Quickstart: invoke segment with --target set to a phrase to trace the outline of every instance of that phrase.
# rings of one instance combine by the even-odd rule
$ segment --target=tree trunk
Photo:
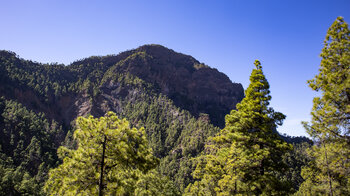
[[[101,166],[100,176],[99,183],[99,196],[102,196],[103,194],[103,178],[104,162],[105,155],[106,143],[106,136],[104,136],[103,147],[102,155]]]
[[[329,181],[329,195],[332,196],[333,196],[332,184],[332,180],[329,169],[329,165],[328,161],[327,152],[324,140],[323,143],[323,144],[325,152],[325,158],[327,169],[327,173]]]

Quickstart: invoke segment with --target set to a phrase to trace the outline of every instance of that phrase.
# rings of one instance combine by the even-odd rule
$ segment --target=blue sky
[[[278,129],[281,133],[285,133],[295,136],[306,134],[299,121],[310,119],[310,113],[312,106],[312,98],[317,95],[307,86],[306,81],[312,78],[317,74],[320,61],[319,56],[327,30],[337,16],[343,16],[346,22],[350,22],[350,1],[343,0],[315,1],[311,0],[267,1],[262,0],[228,1],[150,0],[138,1],[134,0],[126,1],[84,1],[16,0],[6,1],[0,0],[0,49],[10,50],[15,52],[23,58],[45,63],[50,62],[57,62],[67,64],[79,59],[93,55],[115,54],[146,44],[160,44],[179,52],[190,55],[202,62],[226,74],[234,82],[242,83],[245,89],[249,84],[249,75],[254,67],[253,63],[256,58],[262,62],[264,72],[271,86],[272,104],[275,110],[285,113],[287,118],[284,125]]]

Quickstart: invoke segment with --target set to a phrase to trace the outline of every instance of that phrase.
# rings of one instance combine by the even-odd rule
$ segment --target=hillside
[[[178,53],[159,45],[146,45],[133,50],[123,52],[117,55],[85,58],[66,66],[57,64],[43,64],[22,59],[12,52],[0,51],[0,94],[2,107],[0,124],[1,136],[2,162],[6,166],[4,171],[14,172],[19,171],[28,171],[34,183],[43,183],[45,179],[45,173],[60,162],[56,154],[56,149],[62,144],[71,147],[75,146],[71,139],[71,134],[74,129],[74,120],[79,116],[85,116],[90,114],[96,117],[104,115],[108,111],[114,111],[120,116],[128,119],[136,127],[145,127],[149,142],[155,155],[162,159],[158,171],[169,176],[182,191],[192,179],[191,174],[193,167],[190,159],[203,151],[205,139],[219,131],[219,127],[223,127],[225,115],[244,97],[242,84],[232,83],[226,75],[198,61],[190,56]],[[23,176],[19,180],[19,184],[27,179]],[[27,154],[31,152],[36,152],[35,157]],[[27,119],[23,123],[20,119]],[[20,160],[27,160],[25,164]]]
[[[188,111],[197,118],[200,113],[208,114],[212,124],[222,127],[224,123],[224,117],[244,96],[242,84],[232,83],[226,75],[206,65],[199,62],[192,57],[178,53],[159,45],[146,45],[133,50],[127,51],[120,54],[100,57],[92,57],[77,61],[67,66],[54,64],[46,65],[20,59],[13,53],[5,51],[0,51],[2,74],[1,78],[0,95],[11,99],[15,99],[32,109],[46,112],[50,117],[68,125],[75,117],[89,113],[98,116],[105,113],[108,109],[118,111],[120,106],[113,104],[113,100],[107,100],[106,96],[124,96],[126,91],[121,89],[117,93],[111,94],[111,89],[118,85],[115,81],[121,77],[129,76],[140,79],[151,88],[147,89],[156,94],[162,94],[174,102],[175,106]],[[94,103],[89,103],[85,97],[92,97]],[[102,102],[108,102],[102,106]]]

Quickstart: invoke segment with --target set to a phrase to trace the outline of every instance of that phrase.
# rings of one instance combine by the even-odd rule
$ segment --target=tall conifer
[[[230,114],[226,116],[226,127],[215,137],[210,139],[210,143],[206,148],[208,155],[201,157],[196,169],[193,175],[198,181],[188,186],[186,192],[190,195],[200,194],[223,195],[232,195],[239,194],[248,195],[250,194],[259,195],[285,194],[288,190],[284,184],[276,177],[276,173],[284,171],[286,167],[281,160],[282,155],[292,147],[281,140],[276,131],[276,126],[281,125],[285,115],[275,111],[268,105],[271,98],[269,89],[269,85],[263,73],[261,64],[256,59],[255,66],[250,77],[250,84],[245,92],[246,96],[241,103],[237,104],[237,110],[232,110]]]
[[[308,167],[303,168],[302,175],[305,180],[298,192],[303,195],[321,194],[336,195],[350,195],[350,98],[350,32],[347,24],[342,17],[338,17],[329,29],[327,33],[321,55],[322,58],[318,75],[313,79],[308,82],[310,87],[314,90],[320,92],[321,97],[315,97],[313,101],[312,120],[309,124],[304,123],[308,133],[314,140],[316,144],[313,148],[309,150],[309,154],[312,159]]]

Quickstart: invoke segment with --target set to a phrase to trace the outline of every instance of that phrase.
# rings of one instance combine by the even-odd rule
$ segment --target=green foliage
[[[276,126],[281,124],[285,116],[269,107],[270,96],[269,85],[264,75],[259,61],[255,62],[256,68],[252,72],[250,79],[251,82],[246,91],[246,96],[241,103],[237,104],[237,110],[232,110],[230,114],[226,116],[226,127],[216,136],[210,139],[206,149],[208,155],[198,158],[198,162],[197,167],[193,175],[198,181],[188,186],[185,192],[189,195],[203,195],[207,194],[214,195],[229,195],[240,194],[247,195],[251,194],[258,195],[276,195],[287,194],[290,190],[287,184],[281,181],[275,174],[287,171],[286,165],[281,162],[281,157],[292,147],[282,140],[275,131]]]
[[[350,195],[350,138],[349,140],[350,121],[350,31],[347,24],[342,17],[338,17],[329,29],[327,33],[321,55],[322,58],[318,75],[308,83],[312,89],[321,93],[321,97],[315,97],[313,101],[312,120],[310,124],[304,123],[306,129],[309,134],[315,141],[316,145],[311,148],[308,153],[311,158],[309,165],[303,169],[302,174],[305,181],[300,187],[299,194],[304,195],[318,194],[341,195]]]
[[[302,147],[296,146],[293,151],[282,152],[290,147],[278,139],[275,127],[285,117],[281,113],[275,112],[267,106],[270,99],[267,82],[261,70],[261,66],[257,63],[257,69],[253,70],[251,87],[246,91],[247,98],[237,111],[233,111],[226,117],[227,125],[218,136],[206,140],[220,131],[209,122],[222,122],[223,113],[219,106],[207,111],[210,115],[201,113],[197,119],[191,113],[176,106],[176,99],[183,108],[190,108],[197,102],[181,94],[162,95],[160,85],[146,77],[150,74],[155,74],[154,80],[162,73],[160,68],[175,68],[167,65],[174,63],[175,67],[189,73],[209,71],[209,67],[181,54],[172,55],[170,51],[154,50],[147,46],[132,51],[101,57],[95,56],[77,61],[68,66],[56,64],[42,64],[21,59],[12,52],[0,51],[0,94],[9,99],[16,99],[22,102],[26,107],[13,101],[0,100],[0,107],[1,175],[5,176],[0,187],[6,195],[13,194],[29,195],[42,194],[41,189],[47,177],[48,170],[65,160],[66,167],[61,166],[52,171],[59,171],[68,175],[84,176],[80,171],[71,169],[67,166],[84,169],[89,168],[91,173],[86,173],[86,178],[95,181],[86,191],[97,191],[99,175],[91,176],[98,173],[101,166],[96,160],[101,157],[101,140],[94,140],[99,146],[90,152],[97,158],[89,164],[77,163],[73,156],[87,162],[92,161],[87,157],[79,157],[83,152],[76,150],[81,149],[78,136],[73,137],[69,121],[73,119],[70,108],[74,106],[64,104],[60,111],[53,111],[63,102],[68,103],[81,95],[91,103],[91,115],[102,116],[105,111],[112,110],[122,117],[128,119],[131,125],[140,130],[145,127],[145,136],[148,141],[148,146],[153,149],[153,155],[161,160],[157,170],[147,173],[139,171],[115,169],[121,175],[112,179],[103,179],[108,193],[107,181],[111,180],[113,186],[119,184],[117,191],[142,195],[178,195],[191,183],[190,190],[204,195],[220,190],[222,194],[231,189],[243,192],[249,186],[253,189],[249,193],[256,194],[263,189],[260,185],[267,181],[264,191],[276,188],[276,192],[281,193],[290,185],[296,189],[302,182],[300,168],[309,160]],[[286,141],[293,142],[305,141],[305,138],[295,138],[283,137]],[[30,91],[31,101],[18,99],[18,91],[24,98]],[[225,166],[225,163],[243,153],[240,159]],[[52,179],[47,183],[52,183],[57,187],[62,181]],[[230,176],[237,181],[237,188],[233,187],[232,180],[228,180]],[[276,159],[282,157],[284,162],[277,166]],[[205,171],[212,169],[219,173],[214,175]],[[60,154],[56,155],[57,148],[61,145],[65,146],[59,149]],[[262,167],[264,175],[259,174]],[[291,169],[285,170],[287,164]],[[241,172],[233,173],[233,169]],[[37,113],[39,110],[47,113]],[[259,168],[259,162],[264,166]],[[199,156],[202,152],[205,156]]]
[[[314,98],[314,107],[312,113],[311,112],[313,118],[310,126],[308,129],[308,133],[315,138],[320,137],[321,133],[325,137],[327,133],[332,137],[338,137],[342,138],[346,135],[350,135],[349,131],[350,99],[349,100],[350,92],[350,31],[347,24],[342,17],[338,17],[336,21],[332,25],[328,31],[326,38],[324,42],[324,47],[321,54],[322,60],[320,65],[319,74],[312,80],[308,81],[311,88],[316,91],[321,92],[323,96]]]
[[[147,138],[156,156],[161,158],[159,169],[162,174],[170,177],[174,182],[177,188],[181,191],[183,191],[187,185],[193,181],[191,174],[193,171],[193,166],[191,160],[190,162],[191,157],[195,157],[204,149],[205,139],[216,134],[219,130],[219,129],[210,124],[208,121],[198,120],[191,116],[189,112],[179,109],[166,97],[162,95],[156,96],[149,96],[149,94],[138,93],[135,97],[128,97],[125,99],[122,116],[130,120],[131,123],[139,127],[143,126],[146,128]],[[134,100],[131,102],[128,100]]]
[[[15,53],[6,51],[0,51],[0,70],[1,76],[0,81],[4,87],[10,91],[4,94],[8,94],[16,88],[23,89],[32,89],[44,103],[50,103],[59,97],[68,93],[75,93],[85,91],[92,97],[97,95],[100,82],[108,68],[114,64],[119,58],[115,56],[96,57],[92,57],[75,62],[69,66],[63,66],[65,65],[55,63],[51,64],[43,64],[18,58],[18,57]]]
[[[0,51],[0,72],[3,74],[1,80],[3,86],[12,90],[16,88],[21,88],[28,87],[32,89],[39,95],[45,99],[48,100],[49,97],[54,95],[59,96],[67,92],[67,89],[72,88],[71,82],[75,79],[72,73],[64,65],[54,64],[42,64],[30,61],[26,61],[17,57],[15,53],[4,51]]]
[[[291,193],[298,190],[300,185],[304,182],[304,180],[301,175],[302,168],[307,165],[310,160],[310,159],[307,153],[307,149],[312,145],[309,143],[305,142],[303,143],[297,143],[293,144],[293,150],[291,151],[287,151],[282,157],[282,161],[287,165],[289,169],[286,171],[282,173],[278,173],[277,175],[279,179],[285,182],[289,182],[292,187],[294,189],[290,191]]]
[[[348,171],[348,163],[343,160],[348,159],[349,155],[349,148],[347,143],[332,142],[331,144],[330,142],[321,147],[316,145],[309,149],[307,152],[311,160],[309,161],[307,166],[303,168],[301,174],[305,181],[300,185],[299,191],[296,195],[312,195],[316,194],[323,195],[348,195],[350,186],[349,182]]]
[[[4,165],[2,161],[0,168],[0,195],[4,196],[11,195],[24,195],[28,196],[35,195],[42,195],[40,182],[34,177],[30,177],[32,176],[22,168],[20,167],[15,168]]]
[[[135,195],[138,195],[143,196],[141,195],[150,196],[148,195],[156,196],[160,195],[165,196],[173,196],[180,195],[179,191],[178,190],[175,186],[173,182],[167,177],[163,176],[154,170],[153,170],[142,176],[139,179],[136,184]]]
[[[6,155],[12,157],[15,165],[21,165],[28,169],[32,175],[37,173],[37,169],[42,162],[46,162],[51,166],[55,164],[55,150],[59,144],[55,141],[64,134],[61,129],[54,120],[50,125],[42,113],[36,114],[32,111],[27,110],[26,108],[14,101],[3,101],[4,106],[0,118],[3,126],[0,133],[1,139],[1,145]]]
[[[130,73],[129,68],[141,66],[154,58],[147,53],[140,51],[125,52],[116,56],[92,57],[77,61],[68,66],[53,64],[41,64],[20,59],[14,53],[1,51],[0,58],[1,79],[0,94],[4,94],[8,98],[16,98],[15,89],[19,89],[24,92],[33,91],[37,97],[33,97],[34,102],[24,104],[39,112],[45,107],[50,116],[57,119],[62,123],[61,115],[67,115],[66,108],[61,108],[58,116],[52,116],[51,112],[63,100],[81,94],[87,95],[91,104],[100,103],[101,95],[101,89],[106,88],[112,81],[117,87],[117,93],[113,95],[119,100],[116,108],[108,106],[108,110],[113,110],[121,116],[130,120],[131,124],[139,128],[145,126],[149,144],[156,156],[161,159],[162,164],[159,169],[161,174],[169,176],[179,190],[183,190],[193,180],[190,174],[193,169],[190,158],[196,156],[203,150],[206,138],[217,133],[219,129],[210,124],[209,120],[197,120],[187,111],[179,109],[169,98],[159,93],[159,88]],[[55,140],[55,146],[52,150],[54,156],[54,162],[58,161],[55,151],[62,141],[66,141],[63,145],[74,148],[75,143],[69,135],[70,122],[64,122],[64,129],[67,134],[66,139],[61,133]],[[178,66],[184,66],[192,63],[180,58],[181,62]],[[42,136],[36,136],[31,146],[36,147],[36,140]],[[54,137],[55,133],[47,132],[50,137]],[[14,148],[6,148],[11,151],[17,148],[17,144]],[[92,114],[101,115],[101,111]],[[37,125],[37,129],[46,130]],[[21,124],[31,124],[26,121]],[[173,156],[174,152],[179,156]],[[173,166],[168,168],[167,164]]]
[[[110,112],[105,115],[107,116],[96,119],[91,116],[88,118],[78,117],[77,124],[78,129],[74,133],[74,137],[78,144],[77,150],[71,150],[64,147],[59,147],[58,152],[64,158],[63,163],[58,168],[50,170],[49,174],[49,178],[45,186],[46,191],[51,195],[74,195],[78,194],[85,195],[97,195],[99,188],[99,180],[102,174],[102,185],[104,194],[108,195],[112,194],[125,195],[129,195],[135,191],[135,185],[140,177],[149,170],[155,167],[158,161],[152,154],[152,150],[148,147],[148,143],[146,139],[144,129],[130,128],[129,124],[125,119],[120,120],[114,113]]]
[[[39,194],[42,186],[47,177],[46,174],[49,169],[57,164],[57,156],[55,151],[59,144],[58,141],[64,134],[61,128],[53,120],[50,124],[46,119],[45,115],[41,113],[37,114],[32,111],[28,110],[20,104],[14,101],[10,101],[0,98],[0,174],[0,181],[1,193],[8,195],[12,194],[17,195],[35,195]]]

